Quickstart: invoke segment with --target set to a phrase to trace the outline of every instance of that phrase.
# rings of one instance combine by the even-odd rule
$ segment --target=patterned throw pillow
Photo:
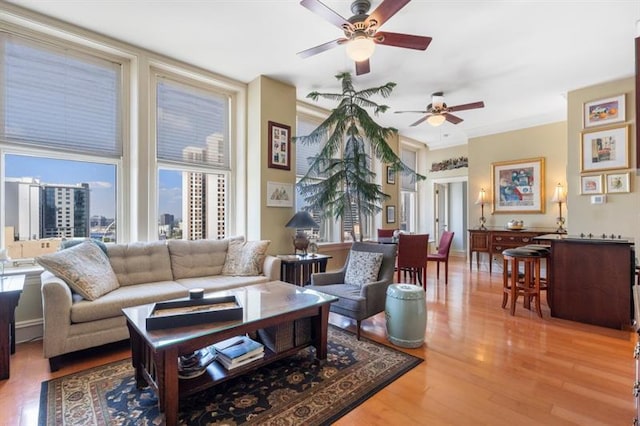
[[[262,267],[266,255],[266,251],[270,243],[270,240],[260,241],[249,241],[245,242],[231,240],[229,244],[227,253],[222,271],[222,275],[240,276],[253,276],[262,274]]]
[[[118,288],[119,284],[116,276],[105,253],[93,241],[86,241],[67,249],[37,257],[36,261],[42,266],[67,283],[72,290],[79,294],[85,299],[92,301],[105,294]]]
[[[345,284],[361,286],[365,284],[377,281],[380,268],[382,263],[383,255],[382,253],[351,251],[349,256],[349,260],[345,274]]]

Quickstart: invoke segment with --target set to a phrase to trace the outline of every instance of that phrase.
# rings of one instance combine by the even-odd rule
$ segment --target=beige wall
[[[246,202],[248,222],[247,237],[251,240],[259,239],[272,240],[267,253],[275,254],[293,253],[292,237],[295,231],[284,227],[295,212],[294,207],[266,207],[266,190],[268,181],[295,185],[295,144],[291,144],[290,159],[291,170],[285,170],[268,168],[268,122],[271,121],[291,127],[292,136],[296,134],[296,89],[292,86],[266,77],[260,76],[248,84],[248,103],[247,198]]]
[[[494,195],[491,186],[491,164],[496,162],[511,161],[543,157],[545,161],[545,177],[544,186],[545,192],[544,213],[516,213],[512,214],[502,213],[491,214],[491,201],[485,208],[486,226],[494,226],[501,227],[506,225],[508,221],[515,218],[524,221],[526,227],[556,227],[556,219],[558,215],[558,205],[550,201],[555,187],[559,182],[566,187],[567,151],[567,126],[566,122],[555,123],[470,139],[468,145],[469,163],[469,227],[477,227],[481,215],[480,206],[473,205],[481,188],[485,189],[490,197]],[[568,230],[573,230],[571,221],[567,220]],[[569,204],[569,212],[574,207]],[[566,210],[563,205],[563,217]]]
[[[575,234],[586,233],[592,233],[596,235],[604,233],[634,237],[636,241],[640,241],[640,198],[638,190],[640,183],[635,172],[636,145],[635,140],[635,90],[634,77],[618,80],[569,92],[568,97],[568,127],[567,131],[568,147],[568,159],[567,172],[570,177],[568,182],[569,232]],[[597,100],[625,93],[626,96],[626,122],[629,126],[629,144],[628,148],[630,160],[629,168],[612,171],[599,171],[586,174],[604,174],[614,172],[629,172],[631,180],[631,192],[620,194],[607,194],[606,203],[598,205],[591,204],[591,197],[587,195],[580,195],[581,157],[581,133],[583,129],[583,106],[585,102]],[[620,125],[625,123],[616,123]]]

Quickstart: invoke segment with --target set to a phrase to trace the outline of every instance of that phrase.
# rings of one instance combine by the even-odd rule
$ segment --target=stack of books
[[[211,345],[216,349],[216,360],[228,370],[236,368],[261,359],[264,357],[264,345],[246,336],[237,336]]]
[[[204,374],[208,366],[216,359],[215,349],[211,346],[199,350],[187,355],[185,355],[178,357],[178,374],[179,378],[186,379],[197,377]]]

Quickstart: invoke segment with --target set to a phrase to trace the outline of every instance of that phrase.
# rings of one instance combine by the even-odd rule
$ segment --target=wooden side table
[[[312,273],[325,272],[328,261],[332,256],[320,254],[312,255],[308,254],[306,255],[278,255],[281,261],[281,280],[293,284],[300,286],[306,285],[310,283],[310,278]]]
[[[15,309],[18,304],[20,296],[22,292],[26,276],[24,275],[12,275],[0,277],[0,380],[8,379],[10,375],[10,355],[15,353]]]

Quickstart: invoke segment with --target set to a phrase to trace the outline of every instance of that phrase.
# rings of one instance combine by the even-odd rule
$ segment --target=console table
[[[477,268],[479,268],[479,259],[480,253],[488,253],[489,257],[489,272],[492,273],[493,255],[500,255],[505,249],[512,248],[534,243],[534,238],[541,235],[556,233],[556,229],[546,228],[531,228],[520,230],[510,230],[502,228],[488,228],[483,230],[479,229],[469,229],[469,257],[470,269],[472,269],[472,261],[474,251],[476,254]]]
[[[281,261],[281,280],[293,284],[300,286],[308,285],[312,273],[325,272],[328,261],[332,256],[320,254],[312,255],[308,254],[306,255],[278,255]]]

